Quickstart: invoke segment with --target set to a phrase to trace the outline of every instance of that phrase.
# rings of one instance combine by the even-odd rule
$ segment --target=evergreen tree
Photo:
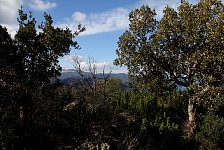
[[[32,135],[32,129],[34,124],[33,119],[34,105],[35,95],[42,86],[53,78],[60,75],[61,67],[58,60],[61,57],[70,53],[71,48],[79,49],[79,46],[77,42],[73,40],[79,33],[85,30],[80,24],[78,27],[78,31],[74,33],[68,28],[64,29],[53,26],[53,21],[50,15],[44,13],[45,22],[38,26],[31,12],[28,14],[24,13],[21,7],[19,11],[19,16],[18,21],[19,25],[19,29],[16,34],[14,41],[7,32],[6,28],[0,27],[0,54],[1,52],[0,61],[0,94],[1,102],[0,109],[1,119],[3,123],[0,129],[0,138],[4,142],[0,141],[1,147],[5,147],[8,149],[13,149],[15,142],[12,142],[13,140],[19,143],[14,149],[22,149],[26,148],[28,136]],[[10,142],[9,137],[13,137]],[[18,139],[13,139],[14,137],[18,137]]]
[[[194,136],[196,127],[196,107],[198,103],[203,103],[206,101],[213,101],[213,99],[206,99],[206,95],[216,95],[223,91],[224,69],[224,55],[223,46],[224,48],[223,29],[224,5],[219,0],[201,0],[198,4],[192,5],[185,1],[182,2],[177,11],[167,6],[164,10],[164,15],[161,20],[157,24],[154,18],[156,14],[146,6],[143,6],[139,9],[137,9],[130,13],[130,28],[119,38],[117,54],[119,58],[115,60],[115,65],[127,65],[130,74],[141,81],[140,83],[147,86],[150,91],[161,93],[167,91],[175,90],[177,86],[181,86],[185,88],[189,95],[188,114],[189,116],[187,124],[187,134],[190,136]]]
[[[36,87],[41,85],[46,82],[48,82],[50,78],[56,77],[60,75],[61,67],[58,63],[58,58],[70,53],[70,48],[73,47],[77,50],[79,47],[77,42],[72,40],[79,32],[72,33],[70,29],[66,28],[66,29],[57,28],[53,27],[53,21],[50,15],[44,13],[45,22],[38,26],[39,32],[37,28],[36,22],[31,13],[25,14],[21,8],[19,11],[19,16],[18,20],[19,24],[19,29],[15,37],[15,41],[18,46],[18,50],[23,59],[22,64],[23,66],[24,76],[27,82],[30,87]],[[80,26],[79,27],[80,33],[86,29]]]

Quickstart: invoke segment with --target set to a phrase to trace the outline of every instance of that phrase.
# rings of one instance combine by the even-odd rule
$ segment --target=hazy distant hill
[[[58,78],[61,80],[69,78],[81,78],[81,76],[73,69],[65,69],[67,70],[63,69],[61,73],[61,76]]]
[[[72,84],[76,83],[77,84],[81,82],[82,82],[83,78],[83,77],[80,76],[76,70],[72,69],[63,69],[60,77],[58,78],[60,79],[62,83],[67,84]],[[111,73],[110,76],[110,78],[117,78],[122,79],[120,80],[124,83],[128,82],[128,75],[124,73]],[[105,74],[105,76],[102,73],[96,74],[97,78],[102,79],[108,75],[109,74]],[[89,78],[89,82],[91,82],[91,78],[90,80],[91,74],[87,72],[84,72],[85,76],[85,80],[86,78],[88,81],[88,77]]]

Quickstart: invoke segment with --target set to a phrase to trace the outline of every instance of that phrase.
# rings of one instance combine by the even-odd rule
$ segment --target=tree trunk
[[[191,93],[190,95],[188,106],[188,121],[186,125],[187,128],[186,129],[187,134],[189,137],[193,137],[195,136],[195,132],[197,127],[196,118],[196,101],[202,100],[203,97],[208,90],[210,90],[210,87],[209,86],[205,86],[200,92],[197,92],[197,95],[193,94],[192,93],[193,92],[188,92]]]
[[[192,98],[189,98],[188,109],[188,119],[186,131],[188,136],[190,137],[194,137],[197,124],[196,123],[196,99],[195,101],[194,97],[190,97]]]

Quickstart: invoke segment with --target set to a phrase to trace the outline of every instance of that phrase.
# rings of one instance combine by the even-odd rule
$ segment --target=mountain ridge
[[[75,78],[80,79],[78,78],[83,78],[78,72],[77,70],[73,69],[63,69],[60,76],[59,77],[60,80],[63,80],[69,78]],[[101,73],[97,73],[96,76],[98,78],[104,78],[109,76],[111,78],[118,78],[122,80],[123,82],[127,82],[128,80],[128,74],[124,73],[103,73],[105,74]],[[91,73],[89,72],[83,72],[83,74],[87,77],[91,77]]]

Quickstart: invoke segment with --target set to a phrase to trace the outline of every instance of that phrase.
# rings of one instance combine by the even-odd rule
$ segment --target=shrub
[[[209,114],[203,117],[203,120],[200,126],[199,127],[199,131],[197,135],[196,134],[196,139],[200,144],[200,149],[224,149],[224,142],[223,144],[224,138],[224,118],[222,118],[218,116],[213,113],[209,113]]]

